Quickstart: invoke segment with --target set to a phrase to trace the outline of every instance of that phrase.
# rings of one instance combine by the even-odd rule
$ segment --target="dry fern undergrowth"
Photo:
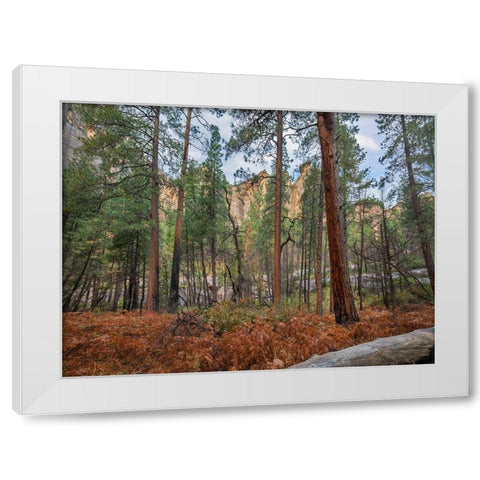
[[[102,313],[67,313],[63,315],[63,376],[74,376],[161,373],[284,368],[308,359],[312,354],[321,354],[380,338],[404,333],[434,325],[434,307],[429,305],[417,305],[397,310],[394,316],[389,310],[377,308],[365,308],[360,314],[361,322],[344,327],[336,325],[332,314],[321,317],[311,313],[299,312],[287,320],[268,318],[253,319],[224,330],[215,328],[198,313],[192,312],[177,315],[133,312],[123,313],[106,312]]]

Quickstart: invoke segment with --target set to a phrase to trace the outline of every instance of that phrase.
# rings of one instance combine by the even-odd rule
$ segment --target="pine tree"
[[[159,137],[160,107],[153,107],[154,117],[152,149],[151,176],[150,213],[152,225],[150,231],[149,273],[146,306],[146,310],[155,311],[159,311],[160,305],[159,274],[160,276],[159,247],[159,197],[160,193],[159,184],[158,158],[159,154]]]
[[[433,236],[433,228],[428,229],[427,220],[428,216],[422,205],[422,195],[431,195],[434,175],[434,122],[433,117],[417,117],[401,115],[380,115],[377,120],[378,131],[385,137],[382,146],[386,151],[381,160],[387,167],[386,181],[392,183],[401,171],[406,179],[401,190],[406,191],[409,198],[418,235],[418,239],[429,278],[431,287],[434,293],[435,275],[434,270],[434,258],[432,250]],[[427,205],[434,202],[426,201]]]
[[[335,114],[320,111],[317,115],[317,124],[322,153],[322,161],[325,196],[327,227],[330,257],[331,288],[333,293],[333,308],[337,324],[343,324],[355,322],[359,320],[354,302],[352,289],[350,285],[346,246],[344,220],[341,210],[342,200],[340,196],[338,173],[338,166],[335,147]]]
[[[180,297],[179,292],[180,269],[181,255],[182,229],[184,201],[185,195],[185,178],[188,162],[188,155],[190,140],[190,133],[192,113],[192,108],[187,108],[185,128],[183,157],[179,180],[175,230],[172,265],[170,285],[169,302],[168,307],[170,312],[175,312],[178,306]]]
[[[278,311],[281,307],[281,292],[282,274],[281,261],[282,201],[282,174],[285,163],[283,124],[285,120],[283,111],[260,111],[239,110],[232,112],[236,120],[232,137],[228,146],[229,153],[236,151],[245,151],[246,159],[250,161],[264,163],[266,158],[273,158],[275,186],[275,192],[273,210],[274,225],[273,234],[273,300],[274,308]]]

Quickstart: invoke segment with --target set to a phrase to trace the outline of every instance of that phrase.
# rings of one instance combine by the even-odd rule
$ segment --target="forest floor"
[[[434,307],[430,305],[411,305],[399,307],[394,313],[383,308],[366,307],[360,313],[361,321],[353,325],[341,326],[336,324],[332,313],[321,317],[313,313],[299,312],[274,316],[272,312],[227,304],[219,304],[204,311],[190,311],[175,315],[139,312],[107,312],[97,313],[89,312],[67,313],[63,314],[63,376],[80,376],[193,372],[263,369],[281,369],[301,362],[316,354],[321,354],[342,349],[378,338],[406,333],[418,329],[434,326]]]

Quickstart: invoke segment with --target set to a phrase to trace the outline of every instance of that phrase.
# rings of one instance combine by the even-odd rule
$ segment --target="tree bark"
[[[121,295],[122,283],[122,279],[119,272],[115,272],[115,285],[114,292],[111,309],[112,311],[116,312],[118,308],[118,303]]]
[[[352,289],[350,284],[343,219],[341,208],[342,204],[339,193],[338,167],[335,149],[335,121],[334,114],[320,111],[317,115],[317,125],[321,147],[326,210],[328,240],[329,244],[331,286],[333,298],[333,307],[336,321],[339,325],[360,321],[354,302]]]
[[[361,227],[360,238],[360,250],[358,266],[358,292],[359,296],[360,310],[363,310],[363,290],[362,292],[363,269],[365,244],[364,235],[365,211],[365,201],[362,202],[361,218],[360,220],[361,224],[360,229]]]
[[[217,206],[216,208],[217,192],[217,176],[216,165],[215,163],[213,169],[213,173],[211,207],[212,235],[210,241],[211,267],[212,276],[211,297],[212,302],[217,302],[217,281],[216,256],[217,258],[216,226]]]
[[[308,255],[307,264],[306,287],[306,297],[305,299],[307,307],[307,311],[310,311],[310,304],[311,282],[311,276],[312,254],[313,230],[313,221],[312,223],[313,218],[311,216],[310,221],[308,241]]]
[[[139,234],[137,231],[131,270],[130,275],[131,297],[131,309],[134,310],[138,309],[138,304],[139,282],[138,268],[139,246]]]
[[[319,211],[317,223],[317,234],[316,257],[316,276],[315,280],[316,286],[316,313],[321,316],[323,315],[323,295],[322,262],[323,230],[324,197],[323,176],[323,168],[320,173],[319,203]]]
[[[174,243],[171,277],[169,298],[169,302],[168,308],[170,312],[175,312],[179,303],[179,280],[180,272],[181,250],[181,240],[183,216],[185,189],[185,176],[187,167],[190,133],[190,128],[192,112],[192,107],[188,107],[185,131],[183,159],[180,175],[180,182],[178,192],[177,213],[175,230]]]
[[[208,287],[208,283],[206,267],[204,251],[204,247],[203,240],[200,240],[200,254],[202,270],[202,275],[203,291],[204,291],[203,295],[204,305],[207,306],[211,305],[211,301],[210,294]]]
[[[434,285],[435,279],[433,255],[432,254],[430,245],[426,236],[425,228],[424,228],[420,202],[418,194],[417,187],[414,176],[412,162],[411,149],[407,133],[407,129],[404,115],[402,115],[401,120],[403,139],[409,186],[416,224],[420,239],[421,248],[433,293],[434,295]]]
[[[386,272],[388,280],[390,299],[391,306],[394,311],[396,306],[395,289],[393,278],[392,269],[392,261],[390,249],[390,241],[386,218],[385,206],[382,201],[382,213],[383,235],[383,243],[384,255],[386,267]]]
[[[289,368],[317,368],[340,367],[393,365],[424,364],[434,363],[434,350],[435,334],[433,328],[415,330],[404,334],[382,338],[369,342],[360,344],[344,349],[320,355],[314,355],[310,359]]]
[[[144,255],[143,254],[142,263],[142,280],[141,295],[140,299],[139,308],[141,310],[143,310],[143,306],[145,302],[145,296],[146,276],[146,260]]]
[[[159,311],[160,305],[159,278],[160,269],[159,256],[159,184],[158,167],[159,133],[159,108],[157,105],[154,109],[154,128],[153,132],[152,171],[151,187],[152,189],[150,201],[150,217],[152,223],[150,233],[149,274],[147,296],[145,308],[148,311]]]
[[[214,234],[211,239],[211,259],[212,281],[212,300],[215,304],[217,301],[217,278],[216,259],[217,255],[216,246],[216,239]]]
[[[77,278],[75,283],[63,303],[62,309],[64,312],[69,310],[71,300],[76,290],[77,290],[90,262],[90,260],[95,250],[97,239],[92,244],[87,255],[87,257],[84,263],[81,271]]]
[[[301,252],[300,268],[299,291],[299,295],[298,299],[299,307],[300,308],[302,304],[302,296],[304,296],[304,275],[305,253],[305,223],[306,222],[302,221]]]
[[[277,145],[276,160],[275,183],[274,223],[274,242],[273,265],[273,302],[275,311],[280,311],[281,295],[281,212],[282,208],[281,203],[282,162],[283,136],[283,112],[279,111],[277,113],[277,134],[276,141]]]

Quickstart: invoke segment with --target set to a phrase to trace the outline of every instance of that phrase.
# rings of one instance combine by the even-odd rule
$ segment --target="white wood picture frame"
[[[463,85],[454,85],[190,73],[33,66],[20,66],[13,73],[14,268],[13,291],[13,408],[20,414],[48,414],[188,408],[454,396],[468,395],[468,203],[467,87]],[[81,102],[154,105],[227,107],[344,112],[436,115],[436,238],[435,364],[419,365],[308,369],[62,378],[61,331],[61,102]]]

